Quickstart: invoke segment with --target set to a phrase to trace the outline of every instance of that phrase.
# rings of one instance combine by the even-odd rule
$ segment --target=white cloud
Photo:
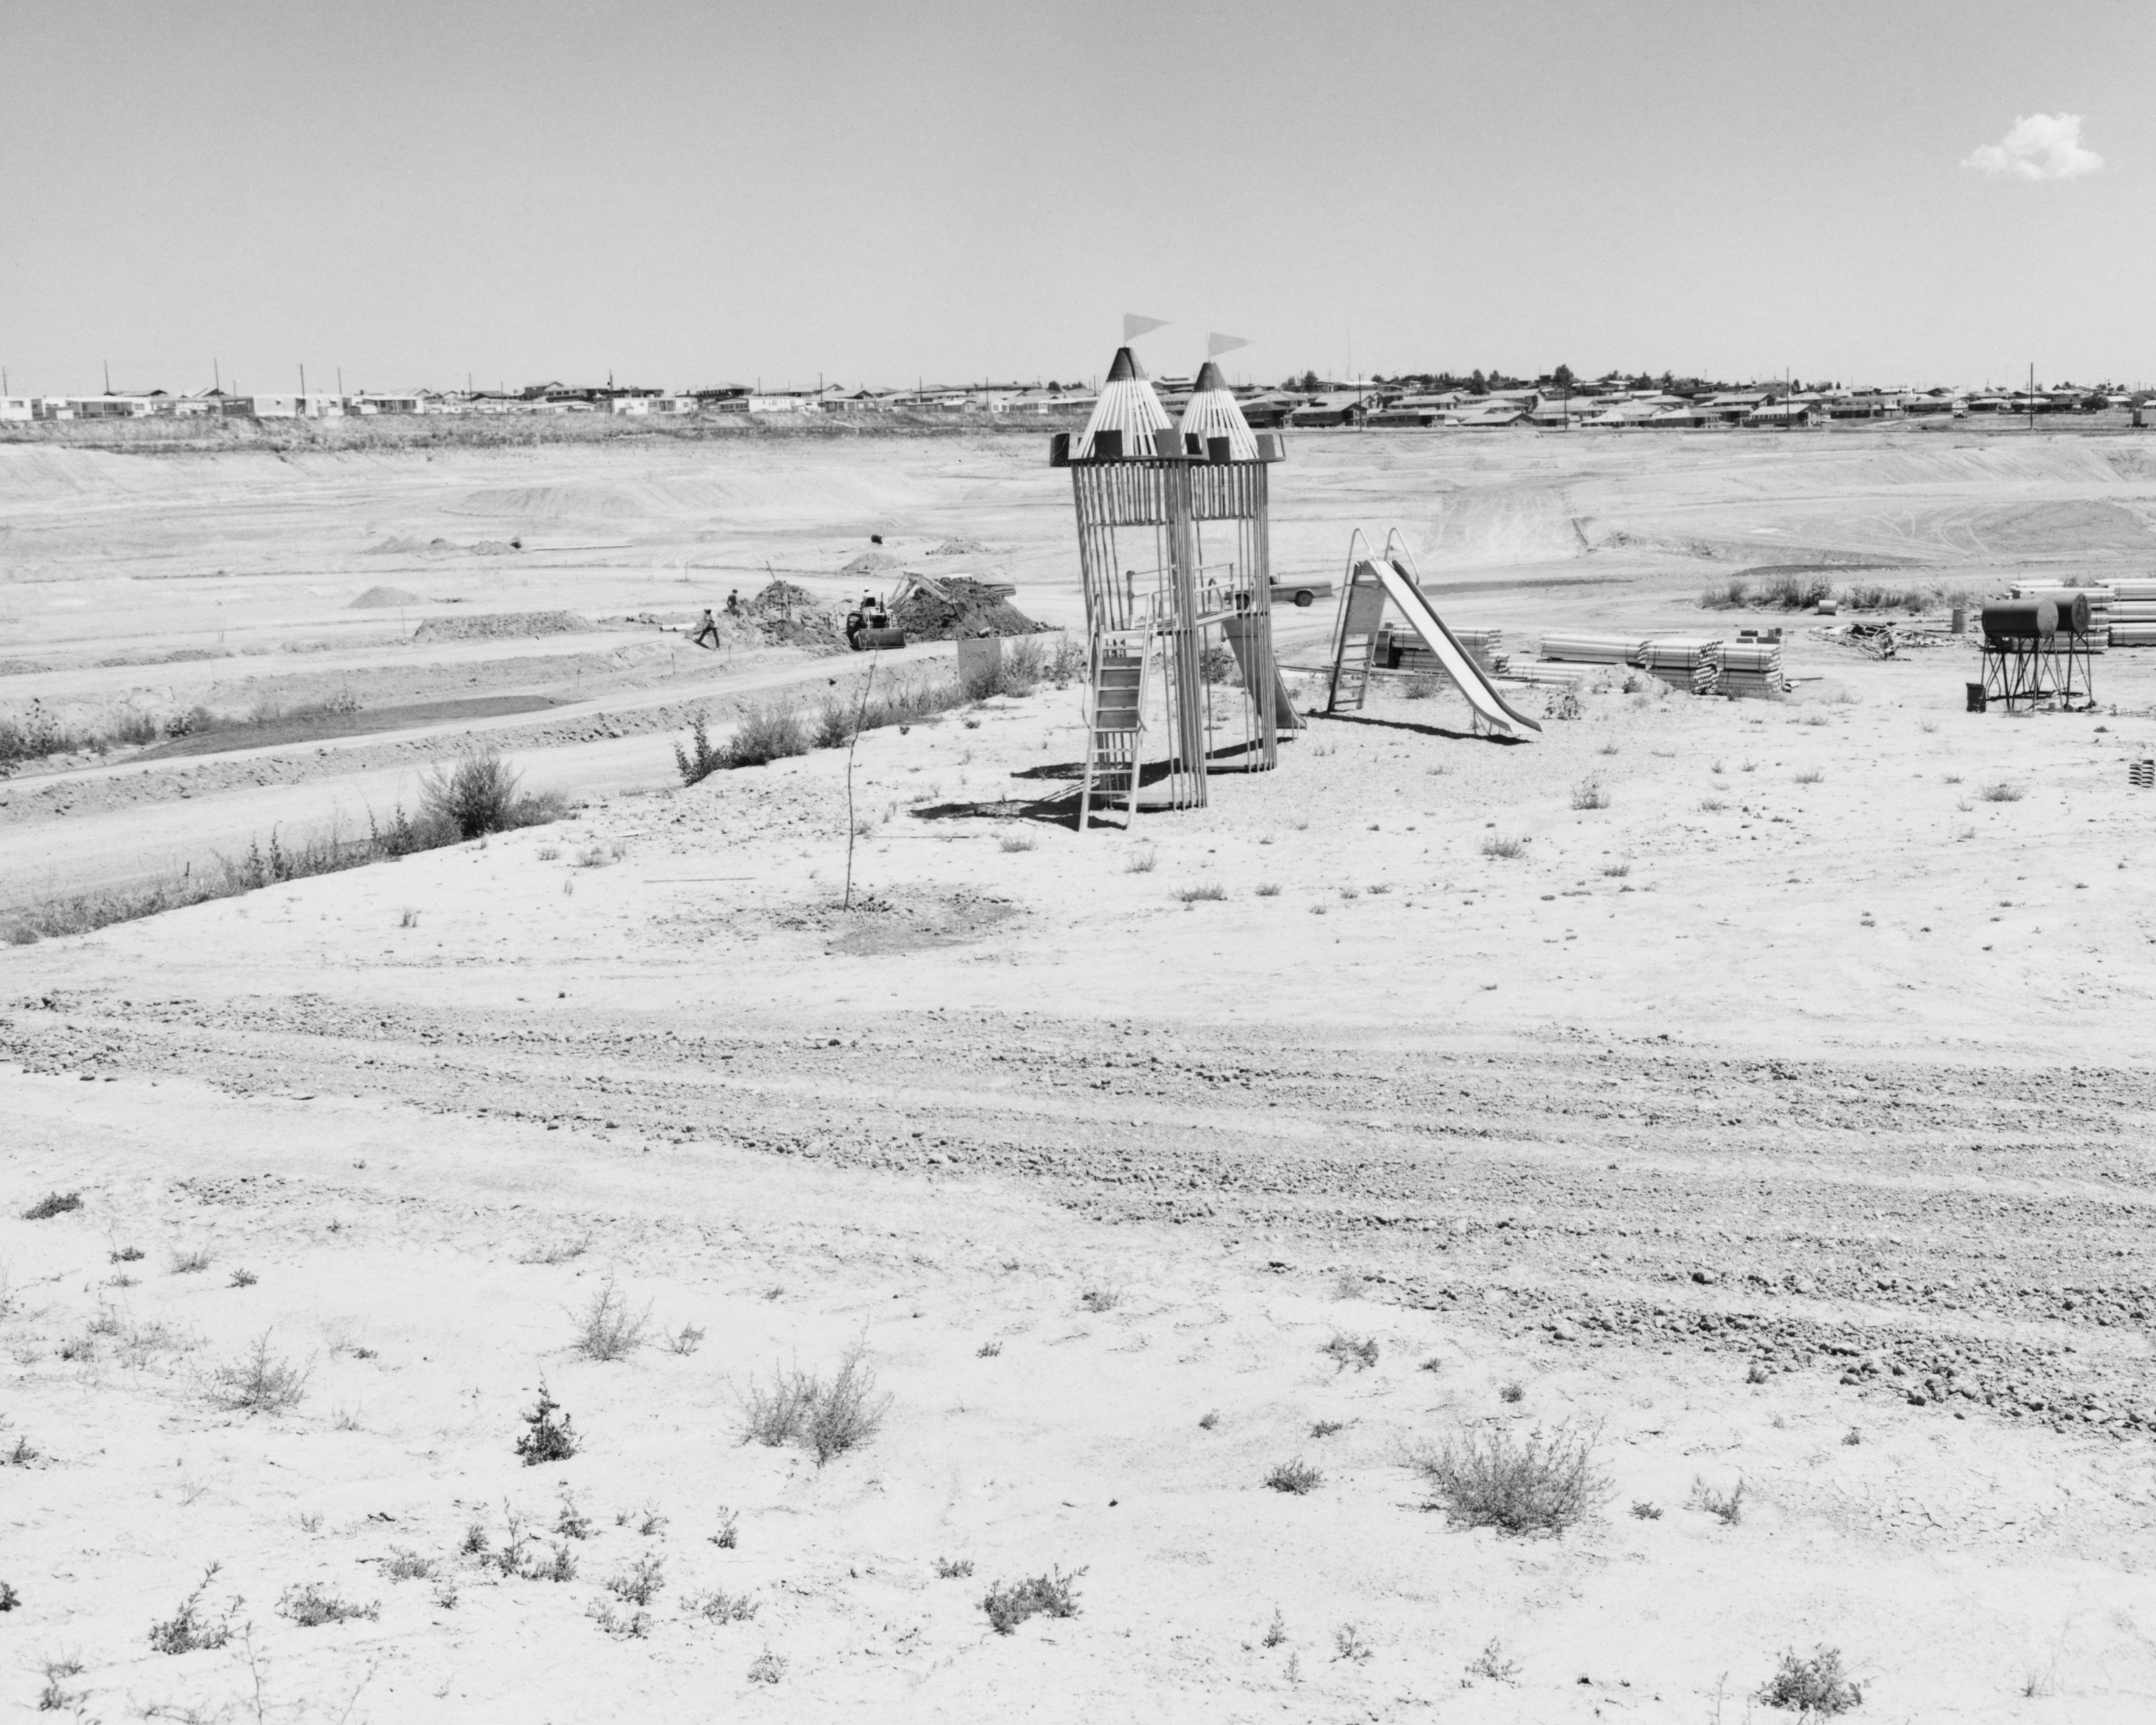
[[[1994,175],[2010,175],[2030,181],[2069,179],[2093,172],[2102,166],[2102,157],[2082,146],[2080,136],[2082,121],[2078,115],[2035,115],[2017,118],[2014,126],[1999,143],[1980,146],[1960,164]]]

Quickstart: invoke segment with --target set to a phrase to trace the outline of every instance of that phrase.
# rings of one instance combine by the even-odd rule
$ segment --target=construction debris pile
[[[475,614],[430,619],[420,624],[411,638],[417,642],[506,637],[530,637],[589,631],[593,626],[590,621],[571,612],[553,611]]]
[[[1009,603],[1014,587],[955,576],[934,578],[909,573],[888,605],[891,625],[904,631],[909,640],[947,639],[984,634],[1002,636],[1037,633],[1047,627],[1029,618]]]

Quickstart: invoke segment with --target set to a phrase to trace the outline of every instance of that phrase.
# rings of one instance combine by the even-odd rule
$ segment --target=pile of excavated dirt
[[[820,603],[814,595],[796,584],[775,579],[746,602],[745,613],[768,641],[778,644],[829,648],[843,645],[844,620],[840,614]]]
[[[946,539],[925,554],[931,557],[984,555],[988,548],[978,541],[967,537],[961,536]]]
[[[367,555],[438,555],[455,551],[458,547],[448,539],[438,536],[430,540],[422,540],[407,536],[393,536],[368,548]]]
[[[412,639],[416,641],[435,641],[497,637],[536,636],[588,631],[593,625],[573,613],[554,611],[480,614],[429,619],[419,625]]]
[[[842,578],[865,579],[902,567],[898,558],[886,552],[876,550],[861,553],[843,566],[838,572]]]
[[[423,603],[419,596],[403,588],[384,585],[378,585],[370,588],[351,602],[348,608],[385,608]]]
[[[998,588],[963,577],[948,577],[917,586],[891,609],[891,623],[914,639],[942,639],[986,633],[1001,636],[1036,633],[1046,627],[1017,610]]]

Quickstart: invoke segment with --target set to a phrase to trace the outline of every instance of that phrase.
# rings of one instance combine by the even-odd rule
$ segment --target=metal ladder
[[[1329,713],[1346,708],[1360,711],[1363,706],[1377,655],[1389,596],[1380,579],[1370,567],[1372,553],[1359,527],[1352,536],[1335,625],[1326,711]]]
[[[1106,634],[1098,640],[1091,675],[1087,752],[1081,792],[1079,831],[1090,826],[1096,797],[1105,803],[1120,796],[1123,799],[1126,830],[1133,821],[1141,774],[1145,706],[1152,655],[1148,630],[1133,642]]]

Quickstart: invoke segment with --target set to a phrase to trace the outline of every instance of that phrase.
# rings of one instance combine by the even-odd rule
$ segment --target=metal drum
[[[2090,609],[2087,593],[2079,591],[2056,593],[2051,596],[2056,614],[2056,629],[2058,633],[2081,635],[2087,634],[2090,628]]]

